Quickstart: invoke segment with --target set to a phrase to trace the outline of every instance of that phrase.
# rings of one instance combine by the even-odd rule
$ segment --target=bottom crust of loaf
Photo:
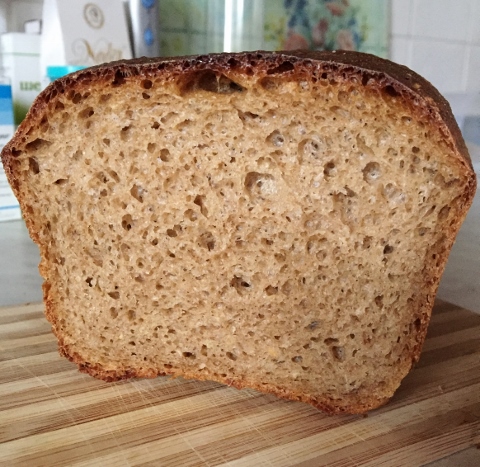
[[[307,403],[319,410],[331,415],[344,413],[353,414],[364,414],[385,404],[392,398],[397,387],[392,387],[389,396],[384,396],[388,391],[382,386],[382,396],[376,395],[376,388],[363,388],[344,395],[342,399],[334,399],[327,396],[304,394],[293,392],[287,389],[270,384],[260,384],[255,381],[230,378],[216,379],[214,381],[240,390],[245,389],[253,389],[263,393],[274,395],[282,399]],[[152,369],[129,369],[107,370],[96,364],[92,364],[83,360],[81,356],[76,353],[69,354],[68,349],[59,341],[59,353],[73,363],[77,365],[80,372],[85,373],[97,379],[109,382],[119,381],[136,378],[147,378],[166,377],[192,379],[199,381],[207,380],[204,375],[198,373],[187,374],[175,370],[167,371],[156,371]]]

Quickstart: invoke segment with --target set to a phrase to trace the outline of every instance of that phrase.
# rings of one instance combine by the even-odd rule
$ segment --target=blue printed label
[[[14,125],[13,114],[13,106],[11,86],[9,85],[0,84],[0,125]]]

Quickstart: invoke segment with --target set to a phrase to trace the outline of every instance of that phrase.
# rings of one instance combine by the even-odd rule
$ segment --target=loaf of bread
[[[109,381],[132,377],[179,376],[251,388],[311,404],[328,412],[362,413],[388,401],[420,355],[439,281],[457,232],[472,201],[477,182],[465,144],[448,105],[432,85],[407,68],[373,56],[351,52],[299,53],[254,52],[165,59],[122,61],[86,69],[57,80],[41,93],[11,142],[3,149],[2,162],[22,209],[30,234],[40,248],[46,315],[59,342],[60,352],[90,375]]]

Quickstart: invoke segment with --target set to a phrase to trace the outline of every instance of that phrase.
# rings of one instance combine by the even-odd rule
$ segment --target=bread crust
[[[457,200],[459,216],[445,235],[443,247],[445,253],[435,267],[424,270],[425,282],[429,288],[425,301],[414,304],[417,322],[416,345],[411,351],[411,363],[404,371],[404,377],[419,358],[426,333],[439,281],[458,230],[473,200],[476,188],[476,178],[468,151],[448,103],[430,83],[406,67],[371,55],[354,52],[258,52],[217,54],[166,59],[141,59],[114,62],[79,71],[53,82],[38,97],[13,138],[4,148],[1,156],[8,179],[20,203],[32,239],[39,243],[39,237],[35,229],[33,215],[29,210],[22,189],[20,177],[16,170],[16,156],[23,146],[29,142],[29,133],[36,127],[42,125],[49,105],[57,96],[74,91],[87,91],[93,81],[110,85],[130,78],[141,79],[162,76],[167,83],[184,77],[187,84],[189,75],[210,69],[228,77],[230,73],[249,75],[253,73],[260,78],[264,77],[281,76],[286,79],[299,80],[314,73],[334,73],[337,78],[349,81],[355,79],[364,86],[377,90],[402,101],[418,119],[430,121],[441,133],[451,152],[452,157],[463,167],[464,175],[468,182],[463,197]],[[256,381],[225,378],[215,378],[220,382],[239,388],[247,387],[275,394],[279,397],[306,402],[328,413],[363,413],[386,402],[391,398],[376,393],[375,388],[362,388],[362,394],[353,394],[344,400],[319,399],[307,394],[294,393],[272,385],[260,384]],[[50,285],[46,282],[43,287],[46,315],[58,339],[60,353],[79,366],[79,370],[106,381],[113,381],[135,377],[155,377],[159,375],[183,376],[188,378],[207,379],[200,372],[188,374],[175,369],[158,372],[148,369],[137,368],[108,370],[99,365],[86,362],[84,358],[66,345],[60,332]],[[47,267],[45,254],[39,244],[42,258],[40,272]],[[384,391],[392,394],[397,387],[391,387]]]
[[[40,121],[46,106],[50,100],[70,87],[86,89],[93,80],[109,84],[116,76],[120,79],[138,76],[145,77],[163,75],[168,80],[172,80],[185,73],[196,72],[207,69],[226,74],[233,70],[249,74],[255,62],[255,75],[274,75],[288,73],[291,79],[311,73],[315,67],[327,72],[334,72],[348,79],[355,75],[360,76],[364,84],[380,89],[391,86],[387,92],[400,95],[405,101],[410,103],[412,113],[435,123],[449,141],[456,156],[473,172],[472,162],[467,148],[448,102],[431,83],[407,67],[370,54],[351,51],[302,51],[274,52],[258,51],[242,53],[226,53],[170,58],[144,58],[111,62],[75,72],[53,82],[38,96],[26,117],[19,127],[13,139],[7,144],[2,152],[2,162],[8,167],[12,149],[23,141],[29,129]],[[297,67],[290,69],[286,62]],[[477,187],[475,181],[472,190]]]

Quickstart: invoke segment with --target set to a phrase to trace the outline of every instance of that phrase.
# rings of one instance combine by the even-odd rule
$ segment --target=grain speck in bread
[[[40,247],[46,312],[63,354],[93,376],[107,380],[165,374],[218,381],[241,388],[249,387],[312,404],[329,412],[364,412],[386,402],[419,357],[439,281],[456,234],[472,201],[476,181],[468,153],[447,103],[430,84],[406,68],[372,56],[349,52],[297,54],[262,52],[119,62],[84,70],[54,82],[37,99],[27,117],[1,155],[6,172],[18,198],[31,235]]]

